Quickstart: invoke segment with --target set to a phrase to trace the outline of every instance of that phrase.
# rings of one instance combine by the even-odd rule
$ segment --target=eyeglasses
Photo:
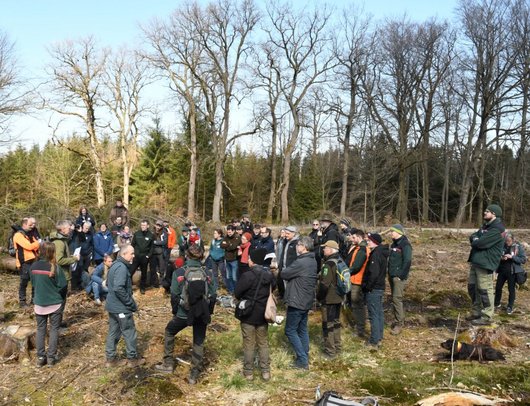
[[[317,223],[313,223],[313,226],[318,226],[321,224]]]

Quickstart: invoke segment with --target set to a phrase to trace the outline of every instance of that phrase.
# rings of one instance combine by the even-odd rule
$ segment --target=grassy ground
[[[507,361],[495,363],[460,362],[453,364],[439,359],[443,351],[439,344],[454,335],[458,318],[463,319],[470,307],[466,292],[468,244],[464,235],[430,232],[411,232],[411,239],[415,250],[411,278],[406,290],[407,323],[401,336],[393,336],[386,330],[382,349],[375,353],[370,352],[348,327],[343,329],[343,353],[331,362],[321,356],[320,314],[316,311],[310,314],[310,370],[302,372],[288,368],[293,358],[281,326],[269,328],[272,362],[272,380],[266,383],[260,380],[257,371],[253,382],[248,382],[241,377],[241,332],[231,310],[217,307],[208,331],[206,346],[206,370],[198,385],[192,387],[185,382],[190,367],[185,363],[179,363],[173,375],[158,374],[152,367],[161,360],[164,328],[170,317],[169,299],[159,291],[149,290],[145,296],[135,293],[140,309],[136,316],[139,350],[147,360],[146,365],[135,369],[123,367],[111,369],[104,366],[104,342],[107,330],[106,313],[83,294],[70,297],[65,315],[73,324],[60,339],[61,362],[52,368],[37,369],[34,365],[34,351],[30,360],[2,365],[0,377],[0,404],[65,405],[94,404],[145,405],[171,404],[180,405],[301,405],[314,403],[315,390],[319,385],[321,392],[333,390],[348,398],[361,398],[369,395],[379,397],[381,405],[411,405],[421,399],[447,390],[451,386],[505,399],[511,399],[520,404],[530,404],[529,312],[530,294],[528,290],[518,291],[515,314],[508,316],[502,310],[498,314],[496,331],[510,339],[499,343],[498,348],[506,354]],[[0,278],[6,299],[7,321],[2,324],[35,324],[31,311],[20,312],[16,304],[18,277],[1,273]],[[185,361],[190,359],[191,329],[186,329],[177,336],[175,356]],[[468,339],[476,333],[467,322],[461,320],[458,335]],[[390,314],[385,304],[385,321],[390,322]],[[349,325],[345,317],[342,325]]]

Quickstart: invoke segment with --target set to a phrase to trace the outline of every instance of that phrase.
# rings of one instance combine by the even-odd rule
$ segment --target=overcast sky
[[[58,0],[7,0],[2,2],[2,9],[0,13],[0,29],[7,33],[11,41],[15,41],[15,50],[23,77],[36,82],[43,79],[45,66],[50,62],[47,48],[54,43],[68,39],[75,39],[93,35],[101,45],[116,47],[123,45],[133,48],[141,43],[139,24],[146,24],[154,18],[164,18],[180,5],[178,1],[160,0],[93,0],[89,2]],[[412,0],[368,0],[363,8],[377,19],[381,18],[401,16],[406,13],[411,19],[421,21],[431,17],[437,17],[441,19],[452,19],[457,0],[436,1]],[[47,119],[38,114],[33,117],[21,117],[13,121],[12,129],[14,137],[24,144],[38,143],[42,145],[50,135],[50,131],[47,127]],[[172,127],[171,116],[164,115],[162,125],[167,128]],[[337,0],[328,3],[339,8],[352,2]],[[294,1],[295,4],[306,5],[308,1]],[[363,4],[358,1],[352,1],[356,4]],[[264,4],[258,0],[256,4]]]

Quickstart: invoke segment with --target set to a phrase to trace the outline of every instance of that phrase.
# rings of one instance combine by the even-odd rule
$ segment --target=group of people
[[[329,217],[314,220],[310,234],[302,237],[295,226],[284,227],[275,243],[270,227],[251,223],[248,215],[214,231],[206,259],[201,231],[190,223],[183,226],[179,237],[166,221],[157,220],[151,232],[148,220],[141,220],[139,230],[131,234],[128,229],[128,213],[121,203],[113,209],[110,235],[100,226],[100,233],[117,242],[96,261],[95,244],[92,253],[83,247],[96,223],[84,207],[75,223],[65,219],[57,222],[55,231],[44,241],[37,232],[35,218],[25,218],[13,237],[20,276],[19,300],[22,306],[26,305],[26,292],[29,278],[32,283],[32,300],[37,321],[37,365],[54,365],[57,360],[57,337],[67,299],[68,280],[72,291],[88,276],[88,265],[93,261],[96,265],[85,288],[93,292],[97,305],[105,299],[105,308],[109,314],[109,328],[105,347],[106,365],[110,367],[124,364],[139,365],[145,362],[137,353],[137,335],[133,315],[138,307],[133,295],[132,275],[140,267],[140,292],[144,294],[146,287],[162,285],[170,296],[173,316],[165,328],[163,361],[154,367],[161,372],[173,372],[175,365],[173,353],[176,334],[188,326],[193,328],[192,366],[188,380],[190,384],[196,383],[203,368],[204,343],[220,283],[238,304],[245,301],[251,302],[251,311],[239,317],[243,343],[243,376],[250,381],[254,378],[254,359],[257,351],[262,380],[268,381],[271,377],[267,321],[264,316],[266,303],[273,290],[286,309],[285,334],[294,352],[293,368],[309,369],[308,313],[316,304],[321,308],[323,355],[331,359],[341,353],[341,330],[340,315],[343,304],[351,307],[356,335],[366,340],[366,345],[375,352],[381,345],[384,333],[383,297],[387,278],[391,289],[392,334],[400,334],[404,326],[405,316],[403,299],[412,263],[412,247],[402,224],[393,224],[385,233],[392,242],[384,245],[382,235],[351,227],[347,219],[341,219],[338,225]],[[502,211],[498,205],[490,205],[484,213],[484,226],[471,236],[470,271],[468,289],[473,302],[472,322],[478,325],[491,324],[494,306],[500,305],[502,286],[508,280],[510,294],[507,312],[512,313],[515,297],[513,276],[526,260],[523,249],[510,235],[506,236],[501,220]],[[121,337],[125,339],[127,360],[117,357],[116,346]],[[494,302],[491,275],[496,271],[499,275]],[[50,325],[48,350],[45,352],[44,340],[48,321]],[[81,272],[81,277],[74,282],[75,272]],[[366,333],[367,317],[371,334]],[[114,249],[119,250],[115,259]]]

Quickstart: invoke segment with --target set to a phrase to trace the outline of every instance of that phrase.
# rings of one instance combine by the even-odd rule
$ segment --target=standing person
[[[343,298],[337,292],[337,262],[339,258],[339,246],[336,241],[330,240],[323,245],[324,263],[321,271],[319,275],[319,281],[317,291],[317,299],[321,303],[323,342],[324,347],[323,352],[327,358],[332,358],[339,354],[341,350],[341,334],[340,311]]]
[[[129,226],[124,226],[123,229],[118,235],[117,243],[120,250],[123,246],[131,244],[133,235],[132,234]]]
[[[31,282],[34,289],[34,308],[37,324],[36,342],[37,356],[37,367],[41,367],[45,365],[52,366],[58,361],[57,351],[58,347],[59,330],[62,318],[63,308],[64,310],[62,293],[67,284],[65,276],[60,267],[57,266],[56,257],[56,247],[54,243],[50,242],[43,242],[40,250],[41,254],[40,259],[32,264],[30,269],[31,275]],[[48,342],[48,350],[46,353],[45,342],[48,320],[50,323]]]
[[[296,260],[297,256],[296,245],[299,239],[298,229],[294,226],[289,226],[284,229],[285,235],[285,244],[282,250],[281,257],[278,258],[278,290],[281,298],[283,298],[285,293],[285,284],[281,278],[281,273],[283,269],[289,266]]]
[[[275,247],[274,242],[271,235],[272,231],[271,229],[265,226],[261,226],[260,231],[260,239],[257,245],[257,249],[261,248],[265,249],[267,253],[266,258],[264,264],[265,267],[270,269],[273,258],[275,258]]]
[[[284,228],[280,230],[280,233],[277,239],[276,244],[275,255],[276,253],[276,267],[278,267],[278,264],[281,257],[282,259],[284,249],[287,242],[285,236],[285,228]]]
[[[501,306],[502,291],[505,283],[508,282],[508,289],[509,293],[508,302],[506,309],[506,314],[512,314],[514,309],[514,304],[516,296],[516,278],[518,273],[523,273],[524,271],[522,264],[526,263],[527,258],[523,246],[516,241],[512,233],[506,233],[505,239],[504,250],[500,264],[496,271],[498,275],[496,280],[494,306],[498,308]]]
[[[388,274],[392,297],[392,309],[394,320],[391,331],[392,334],[396,335],[401,333],[404,323],[405,315],[403,303],[404,290],[408,279],[412,258],[412,247],[405,233],[404,227],[400,224],[395,224],[387,231],[392,239],[392,243],[390,247],[390,253],[388,265]]]
[[[363,278],[369,259],[371,250],[364,238],[364,232],[361,230],[356,230],[351,236],[352,243],[351,254],[347,263],[349,265],[351,277],[350,276],[351,287],[350,296],[353,316],[355,323],[356,332],[358,337],[363,338],[365,334],[366,319],[365,300],[362,289],[362,284]]]
[[[468,261],[471,265],[468,281],[468,292],[473,303],[472,312],[468,318],[475,325],[490,325],[492,322],[494,311],[493,273],[498,269],[503,254],[504,244],[505,227],[501,220],[502,210],[500,206],[491,203],[484,212],[484,223],[481,228],[470,236],[471,249]]]
[[[131,274],[132,276],[139,266],[141,271],[140,288],[141,294],[144,294],[147,286],[147,270],[150,258],[151,258],[153,250],[154,236],[149,229],[149,221],[145,219],[140,222],[140,230],[134,233],[131,244],[134,249],[134,261],[131,267]]]
[[[167,248],[165,254],[165,258],[166,262],[169,261],[169,260],[171,256],[171,252],[175,246],[177,241],[177,237],[175,229],[171,227],[168,220],[163,220],[163,223],[164,229],[167,235]]]
[[[167,247],[167,234],[164,228],[162,220],[157,220],[155,224],[154,235],[153,248],[150,263],[150,285],[156,288],[160,287],[160,279],[164,280],[167,266],[167,262],[165,258]]]
[[[367,243],[371,251],[368,264],[364,273],[362,281],[362,290],[365,296],[368,309],[368,315],[370,322],[370,337],[366,344],[372,347],[376,350],[381,346],[381,342],[383,338],[384,328],[383,297],[385,289],[385,279],[387,271],[388,253],[388,246],[382,244],[382,237],[376,233],[367,233]]]
[[[210,245],[210,255],[212,262],[212,272],[215,289],[217,292],[219,274],[220,272],[225,288],[228,284],[227,279],[225,263],[225,250],[221,246],[223,238],[223,232],[220,228],[214,230],[213,235],[213,239]]]
[[[107,337],[105,350],[106,360],[106,366],[111,367],[122,365],[124,362],[117,359],[117,344],[123,335],[126,347],[127,365],[134,367],[145,364],[145,359],[138,357],[137,348],[137,333],[134,321],[133,313],[137,311],[138,307],[133,297],[131,274],[129,270],[134,258],[134,248],[131,246],[125,246],[120,250],[118,258],[112,265],[109,270],[107,276],[107,283],[108,293],[105,308],[109,315],[109,328]]]
[[[240,278],[242,274],[249,270],[249,256],[251,244],[252,237],[250,233],[246,232],[242,236],[240,245],[238,249],[238,261],[239,259],[238,270],[239,270],[238,279]]]
[[[238,260],[237,255],[238,251],[238,247],[241,243],[240,237],[235,232],[235,228],[231,225],[229,225],[225,228],[227,229],[226,234],[221,243],[221,248],[223,248],[225,252],[226,265],[227,285],[226,287],[230,294],[233,294],[237,280],[238,272]]]
[[[80,259],[74,271],[72,271],[72,290],[77,291],[82,290],[83,272],[88,272],[91,260],[92,260],[94,249],[94,236],[92,232],[91,224],[88,222],[83,223],[80,231],[74,231],[73,239],[77,240],[75,246],[80,248]]]
[[[340,231],[339,236],[339,253],[343,259],[345,258],[348,251],[350,247],[350,244],[347,238],[347,236],[351,229],[351,226],[349,220],[345,218],[341,218],[339,223],[339,227]],[[355,229],[351,230],[355,232]]]
[[[308,321],[308,313],[312,306],[314,299],[314,293],[317,282],[317,263],[315,259],[313,239],[310,237],[301,237],[296,246],[298,257],[287,267],[283,269],[281,277],[286,283],[286,288],[284,297],[287,308],[285,330],[285,334],[293,348],[296,356],[293,366],[300,369],[309,369],[309,337],[307,325]]]
[[[252,234],[251,245],[250,249],[251,251],[258,248],[261,238],[261,225],[259,224],[254,224]]]
[[[251,221],[250,222],[250,217],[248,213],[244,213],[242,216],[242,219],[239,224],[242,228],[243,233],[247,232],[252,234],[254,227]]]
[[[58,267],[60,267],[65,276],[67,281],[71,281],[71,266],[79,260],[81,256],[75,255],[71,255],[68,242],[72,232],[72,223],[68,220],[61,220],[56,223],[56,231],[51,233],[50,234],[50,240],[55,244],[56,250],[56,260]],[[61,293],[65,302],[66,300],[67,289],[65,286],[64,289]]]
[[[312,239],[314,244],[314,247],[320,247],[321,242],[320,241],[322,234],[320,221],[317,219],[313,220],[311,231],[309,235]],[[317,262],[317,269],[321,269],[321,258],[319,254],[320,249],[315,249],[315,258]]]
[[[114,224],[111,224],[111,229],[110,229],[112,236],[113,241],[116,245],[118,242],[118,238],[119,234],[123,231],[124,226],[122,218],[119,215],[115,220]]]
[[[181,228],[181,235],[177,238],[177,242],[179,250],[179,256],[183,258],[185,257],[185,253],[187,250],[189,246],[189,229],[186,225]]]
[[[188,243],[191,247],[192,244],[197,244],[201,246],[203,249],[203,245],[201,237],[196,226],[191,226],[189,234]]]
[[[19,273],[19,308],[26,308],[28,305],[26,301],[26,294],[28,283],[30,279],[30,268],[37,258],[40,243],[35,237],[31,235],[31,231],[35,223],[35,219],[31,217],[23,219],[21,225],[13,236],[13,242],[16,253],[16,266]],[[31,304],[33,302],[33,284],[32,286]]]
[[[75,222],[75,224],[76,228],[88,222],[90,225],[90,229],[93,234],[96,223],[96,222],[94,218],[89,212],[86,206],[81,206],[79,210],[79,214]]]
[[[188,326],[192,326],[193,330],[192,366],[188,380],[189,384],[196,384],[203,367],[204,343],[206,336],[207,326],[210,322],[215,302],[215,294],[213,282],[211,276],[207,274],[201,263],[204,253],[200,245],[196,244],[190,246],[186,254],[186,262],[183,267],[175,270],[172,275],[171,292],[171,300],[173,317],[168,323],[165,329],[164,340],[164,355],[162,364],[155,365],[155,369],[167,373],[172,373],[175,365],[173,355],[175,340],[175,335]]]
[[[334,223],[329,215],[324,215],[320,220],[321,229],[318,234],[319,238],[319,250],[317,258],[321,261],[319,261],[320,269],[324,257],[323,250],[323,245],[328,241],[335,241],[340,247],[340,242],[341,240],[337,224]]]
[[[105,223],[100,224],[100,230],[95,234],[94,239],[94,254],[93,259],[95,264],[98,265],[103,262],[103,259],[106,253],[110,255],[114,252],[114,242],[112,236]]]
[[[276,281],[273,275],[267,269],[263,267],[264,259],[267,253],[265,249],[256,249],[250,253],[249,260],[249,270],[243,273],[235,288],[234,294],[237,300],[254,300],[254,305],[251,313],[247,316],[240,318],[240,324],[243,340],[243,351],[244,355],[243,368],[243,376],[249,381],[253,380],[254,359],[257,348],[259,356],[259,366],[261,370],[261,376],[264,381],[269,381],[271,377],[270,370],[270,359],[268,339],[268,323],[265,319],[264,315],[266,306],[270,291],[275,287]]]
[[[127,209],[123,204],[123,203],[122,199],[116,199],[116,203],[115,205],[111,210],[109,217],[109,223],[112,227],[116,222],[117,217],[121,217],[122,223],[124,225],[129,225],[129,213]]]

